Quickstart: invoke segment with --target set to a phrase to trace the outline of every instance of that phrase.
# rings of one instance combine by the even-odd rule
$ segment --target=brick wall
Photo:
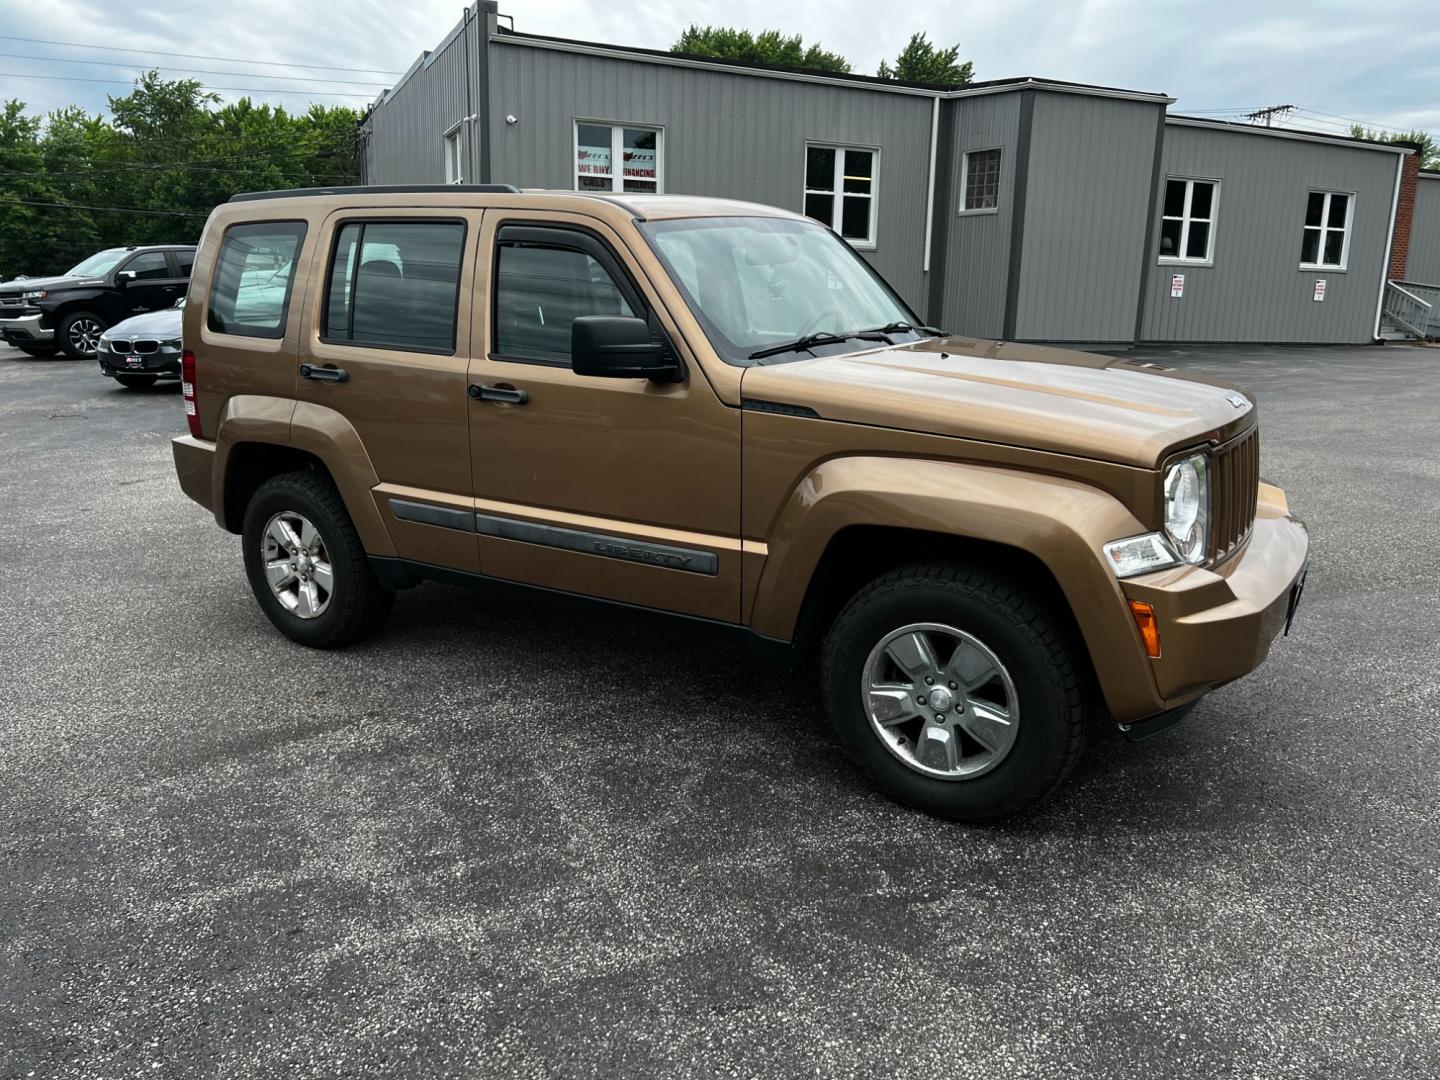
[[[1388,280],[1403,280],[1406,274],[1420,162],[1419,153],[1408,155],[1403,159],[1401,185],[1396,209],[1394,229],[1387,274]]]

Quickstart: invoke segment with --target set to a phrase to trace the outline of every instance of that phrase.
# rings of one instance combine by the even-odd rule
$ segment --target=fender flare
[[[1100,546],[1107,541],[1148,531],[1121,502],[1102,490],[1075,480],[993,466],[892,457],[854,456],[826,460],[803,478],[777,515],[768,539],[768,553],[755,591],[750,628],[767,637],[790,640],[812,578],[831,540],[846,527],[880,525],[1003,545],[1030,553],[1049,569],[1069,606],[1083,638],[1106,701],[1115,715],[1141,715],[1161,708],[1155,682],[1119,583],[1103,559]]]
[[[337,486],[367,553],[379,556],[394,556],[394,544],[369,492],[380,480],[357,431],[342,414],[331,408],[293,399],[262,395],[235,395],[226,402],[217,435],[212,489],[216,494],[214,512],[220,526],[237,531],[226,518],[226,485],[234,451],[239,445],[254,443],[293,448],[313,455],[323,463]]]

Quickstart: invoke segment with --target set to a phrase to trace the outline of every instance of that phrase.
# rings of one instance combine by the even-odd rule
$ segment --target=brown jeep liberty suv
[[[1168,726],[1205,693],[1255,669],[1293,613],[1307,568],[1308,536],[1280,489],[1260,481],[1257,410],[1246,396],[1195,376],[1110,357],[948,335],[926,326],[847,243],[811,219],[760,205],[678,196],[522,191],[489,185],[318,190],[240,195],[212,213],[200,243],[184,317],[183,383],[190,435],[173,441],[180,486],[242,540],[246,570],[259,604],[282,634],[311,647],[337,647],[374,629],[399,589],[419,582],[500,580],[728,624],[768,651],[817,655],[836,738],[880,788],[909,804],[961,820],[994,820],[1030,805],[1058,786],[1078,756],[1089,718],[1106,714],[1135,738]]]

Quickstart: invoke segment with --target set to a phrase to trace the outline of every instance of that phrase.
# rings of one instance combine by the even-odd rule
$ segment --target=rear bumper
[[[1309,557],[1308,533],[1302,522],[1290,515],[1283,490],[1262,483],[1252,533],[1241,553],[1213,570],[1196,567],[1167,571],[1121,582],[1126,599],[1146,602],[1154,608],[1159,628],[1161,656],[1150,661],[1158,694],[1170,710],[1256,669],[1265,659],[1274,640],[1284,630]],[[1139,718],[1116,717],[1123,722]]]
[[[180,485],[185,494],[208,510],[214,511],[213,478],[216,443],[189,436],[172,438],[172,451]]]
[[[41,326],[42,313],[27,316],[0,319],[0,336],[9,344],[41,344],[53,342],[54,337],[54,329]]]

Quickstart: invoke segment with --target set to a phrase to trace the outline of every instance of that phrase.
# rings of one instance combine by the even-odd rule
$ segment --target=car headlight
[[[1150,533],[1112,541],[1104,545],[1104,553],[1117,577],[1122,579],[1182,565],[1182,560],[1164,535],[1157,533]]]
[[[24,291],[22,294],[22,300],[43,300],[48,294],[46,290],[32,290],[30,291]]]
[[[163,348],[180,349],[182,343],[180,338],[165,340],[160,343]]]
[[[1189,563],[1200,563],[1205,559],[1208,519],[1208,458],[1201,453],[1172,464],[1165,472],[1163,484],[1165,536],[1180,558]]]

